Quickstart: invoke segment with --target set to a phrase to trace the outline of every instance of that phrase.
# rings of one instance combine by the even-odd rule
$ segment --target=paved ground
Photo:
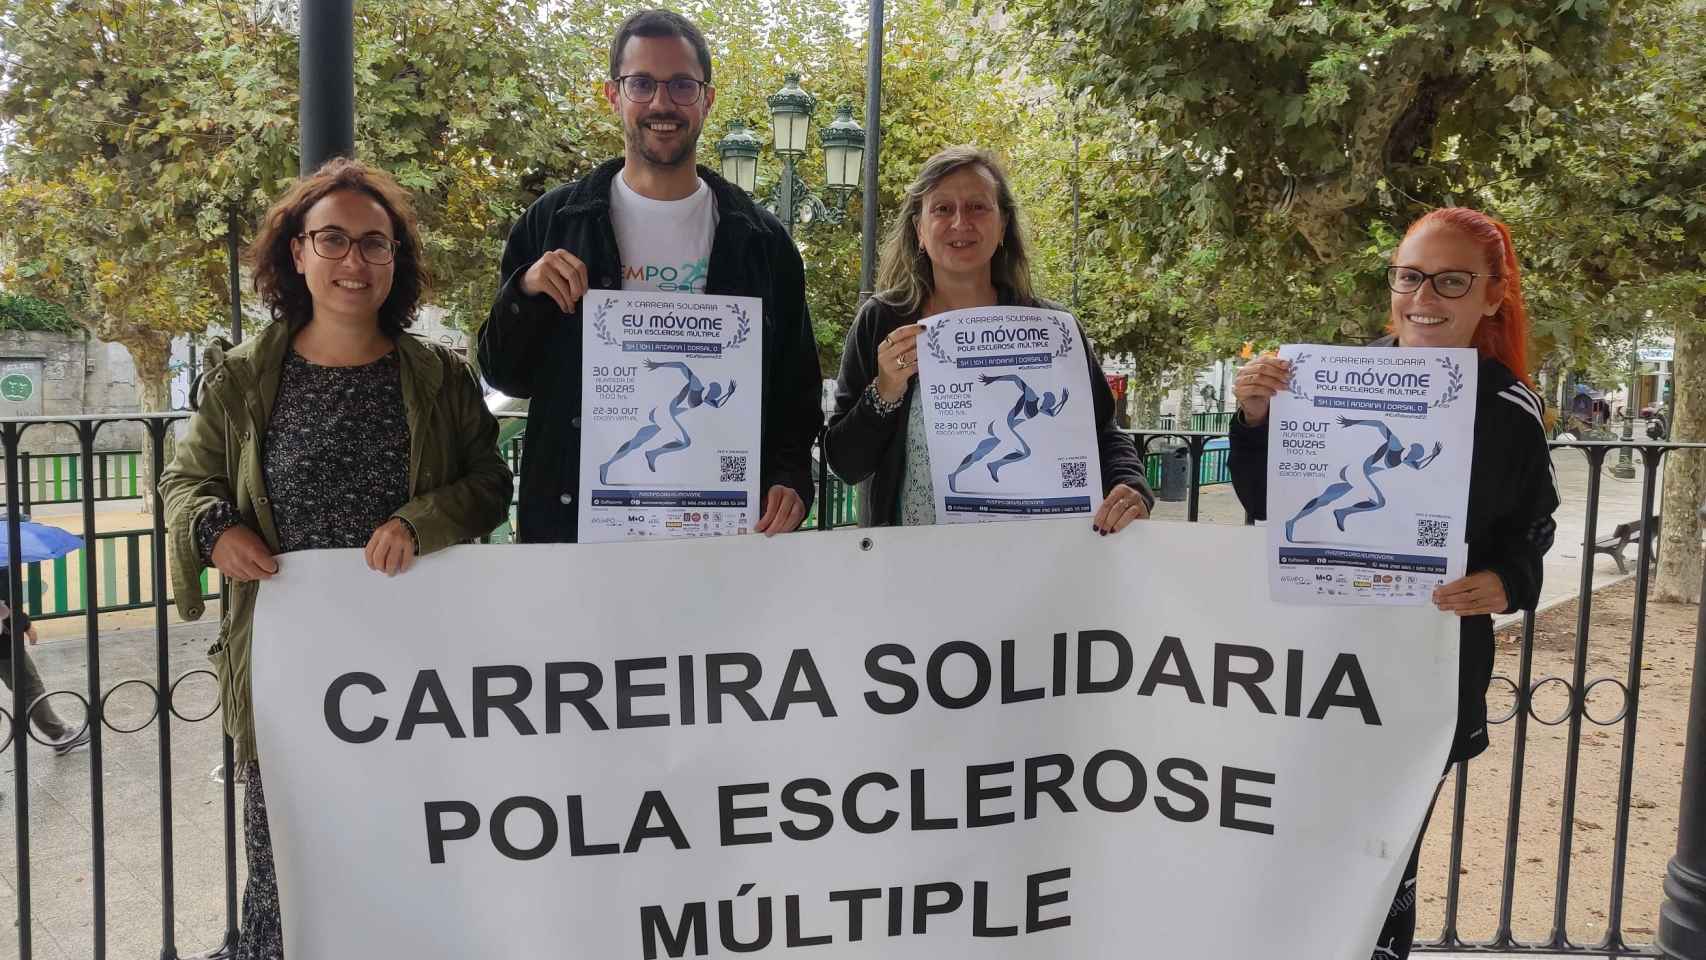
[[[116,960],[153,960],[161,955],[165,895],[160,800],[160,727],[157,721],[134,733],[104,732],[102,764],[106,850],[108,956]],[[56,757],[32,742],[29,757],[33,956],[47,960],[93,956],[91,751]],[[170,722],[173,926],[177,954],[188,956],[218,947],[226,930],[223,787],[216,777],[220,761],[218,717],[191,724],[174,717]],[[151,611],[102,617],[100,688],[109,694],[106,716],[111,727],[140,726],[150,714],[149,690],[126,680],[153,678],[156,652]],[[1581,454],[1564,450],[1555,457],[1565,505],[1559,512],[1557,544],[1547,560],[1545,603],[1574,596],[1579,582],[1587,474]],[[14,749],[0,753],[0,789],[6,796],[0,818],[0,927],[0,956],[16,955],[18,946],[15,848]],[[82,619],[42,623],[43,642],[33,655],[50,689],[88,689]],[[213,623],[178,624],[174,615],[167,645],[172,678],[203,667]],[[1601,531],[1637,516],[1641,485],[1607,477],[1602,482]],[[173,705],[183,718],[206,714],[216,698],[211,679],[198,674],[181,682]],[[1242,522],[1243,513],[1228,485],[1205,490],[1200,517],[1209,522]],[[129,504],[101,505],[101,529],[136,529],[152,523]],[[80,510],[40,508],[34,518],[80,529]],[[1621,579],[1613,561],[1601,556],[1594,566],[1596,587]],[[83,706],[66,694],[52,698],[69,720],[81,719]],[[1184,503],[1162,503],[1156,513],[1162,519],[1184,519]],[[241,881],[241,849],[236,867]]]

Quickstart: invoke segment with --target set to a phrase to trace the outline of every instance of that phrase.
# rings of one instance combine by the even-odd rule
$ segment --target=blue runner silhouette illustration
[[[1052,392],[1045,392],[1040,398],[1020,376],[1009,374],[998,376],[981,375],[979,379],[985,385],[1001,382],[1011,382],[1019,388],[1020,396],[1006,416],[1006,426],[1019,447],[986,464],[992,481],[999,483],[998,471],[1004,466],[1023,461],[1031,456],[1032,449],[1017,429],[1020,425],[1040,415],[1056,416],[1063,410],[1068,400],[1069,392],[1063,387],[1057,402]],[[957,482],[959,475],[973,465],[983,460],[1003,444],[996,432],[996,420],[990,420],[987,435],[948,477],[950,491],[958,493]]]
[[[1428,466],[1443,450],[1443,445],[1436,441],[1431,452],[1425,452],[1422,444],[1410,444],[1407,448],[1382,420],[1349,419],[1341,416],[1337,420],[1341,427],[1368,426],[1379,430],[1383,438],[1381,444],[1362,463],[1362,476],[1374,496],[1332,511],[1339,532],[1345,532],[1345,520],[1354,514],[1379,510],[1387,504],[1387,499],[1374,478],[1374,474],[1403,465],[1419,471]],[[1352,491],[1357,485],[1347,478],[1349,464],[1339,470],[1339,481],[1331,484],[1323,492],[1306,502],[1294,516],[1284,524],[1287,542],[1298,542],[1294,535],[1294,527],[1298,522],[1321,508],[1333,503]]]
[[[679,436],[644,452],[648,469],[655,474],[657,459],[663,455],[687,449],[692,443],[692,438],[680,420],[682,412],[705,405],[715,409],[726,405],[734,395],[737,384],[731,378],[726,393],[718,382],[705,384],[685,362],[659,362],[649,360],[643,361],[647,370],[676,369],[686,378],[686,382],[668,403],[667,414]],[[599,467],[600,483],[609,484],[608,475],[609,468],[633,451],[643,448],[663,430],[658,421],[658,407],[654,406],[648,415],[648,424],[640,428],[633,437],[619,446],[612,456]]]

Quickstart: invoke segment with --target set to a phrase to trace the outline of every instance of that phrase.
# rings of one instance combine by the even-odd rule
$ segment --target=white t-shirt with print
[[[611,191],[611,213],[622,266],[622,289],[626,291],[704,293],[708,261],[718,217],[715,196],[701,178],[693,195],[679,200],[654,200],[638,194],[619,173],[613,180]]]

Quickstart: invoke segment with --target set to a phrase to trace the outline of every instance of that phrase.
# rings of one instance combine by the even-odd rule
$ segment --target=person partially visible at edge
[[[533,203],[509,233],[501,263],[500,289],[489,317],[478,334],[478,361],[489,382],[507,395],[530,400],[517,518],[519,540],[530,542],[571,542],[576,540],[580,499],[583,298],[590,289],[635,290],[757,297],[763,301],[760,485],[762,504],[755,530],[768,535],[792,531],[804,521],[813,499],[812,446],[822,423],[820,369],[805,297],[802,257],[781,223],[742,190],[695,162],[697,142],[716,98],[709,47],[697,25],[670,10],[644,10],[625,19],[612,40],[604,96],[624,128],[624,153],[577,181],[557,187]]]
[[[210,564],[231,580],[226,619],[210,655],[217,667],[224,723],[247,786],[244,816],[248,870],[240,959],[275,960],[283,956],[282,929],[253,723],[250,675],[253,614],[258,591],[294,550],[363,547],[368,568],[389,577],[409,570],[417,557],[484,535],[505,519],[513,481],[497,447],[497,428],[470,367],[452,351],[405,333],[417,311],[424,280],[418,231],[409,198],[391,176],[358,162],[338,159],[296,182],[269,210],[250,251],[256,291],[272,312],[272,324],[225,356],[208,374],[202,402],[161,481],[170,532],[173,586],[182,617],[196,620],[203,612],[199,575]]]
[[[1539,599],[1545,553],[1553,542],[1558,493],[1542,421],[1543,404],[1527,380],[1526,345],[1529,332],[1517,260],[1508,227],[1485,214],[1462,207],[1433,210],[1412,224],[1387,269],[1391,334],[1376,344],[1411,347],[1476,348],[1480,357],[1466,535],[1468,575],[1436,589],[1431,599],[1440,610],[1460,617],[1461,647],[1456,729],[1447,765],[1477,756],[1488,747],[1485,699],[1494,661],[1492,614],[1533,608]],[[1269,399],[1286,386],[1291,366],[1279,358],[1264,357],[1247,364],[1234,379],[1238,410],[1230,429],[1229,471],[1242,506],[1256,519],[1266,518]],[[1422,841],[1419,837],[1372,955],[1387,960],[1409,956],[1415,929],[1415,878]]]
[[[35,704],[29,716],[46,737],[55,755],[63,756],[87,745],[91,738],[90,725],[85,721],[80,727],[68,723],[58,716],[47,696],[46,688],[36,667],[26,649],[19,666],[15,668],[12,656],[13,634],[20,631],[30,647],[38,643],[37,630],[24,609],[14,609],[6,602],[0,600],[0,680],[10,690],[22,683],[23,702]],[[0,565],[0,578],[7,577],[7,568]]]
[[[825,454],[830,467],[846,482],[863,484],[859,520],[862,526],[917,525],[936,522],[933,483],[922,404],[917,399],[917,351],[921,320],[950,310],[988,306],[1063,307],[1035,296],[1021,221],[1005,172],[992,154],[971,146],[944,148],[928,160],[906,192],[902,210],[885,237],[878,268],[878,292],[863,305],[848,331],[835,393],[835,407],[825,434]],[[1144,464],[1131,437],[1116,428],[1114,398],[1099,363],[1080,332],[1088,372],[1105,498],[1091,525],[1104,536],[1148,515],[1155,498],[1144,480]]]

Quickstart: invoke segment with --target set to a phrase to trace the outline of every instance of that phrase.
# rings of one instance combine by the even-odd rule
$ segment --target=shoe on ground
[[[52,750],[56,756],[64,756],[89,744],[91,737],[90,732],[86,726],[81,731],[53,745]]]

